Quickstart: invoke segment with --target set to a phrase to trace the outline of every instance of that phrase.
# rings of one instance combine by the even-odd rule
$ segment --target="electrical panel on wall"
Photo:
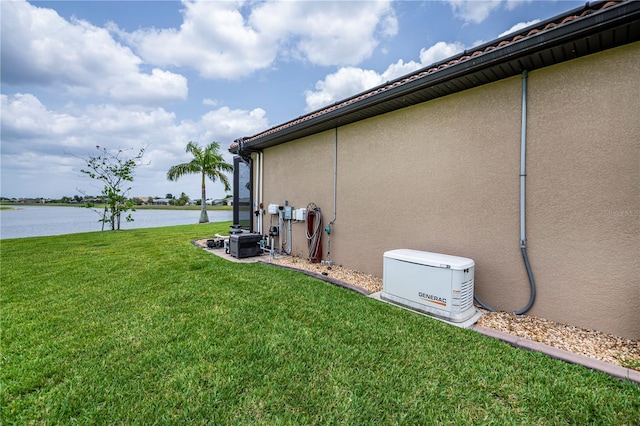
[[[300,209],[295,209],[294,212],[293,219],[297,221],[305,221],[306,219],[306,208],[298,208]]]
[[[284,220],[292,220],[293,218],[293,207],[291,206],[285,206],[284,209]]]
[[[268,213],[274,215],[279,215],[282,210],[282,220],[304,221],[306,220],[307,210],[306,208],[297,208],[297,209],[292,206],[287,205],[281,206],[277,204],[269,204],[267,210]]]

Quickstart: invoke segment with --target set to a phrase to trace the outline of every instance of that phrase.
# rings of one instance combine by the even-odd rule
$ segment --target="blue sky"
[[[148,145],[144,166],[138,167],[130,196],[162,196],[184,192],[193,199],[200,199],[199,178],[193,175],[171,183],[165,177],[170,166],[190,160],[184,149],[189,140],[203,145],[218,140],[229,163],[233,159],[226,149],[235,138],[251,135],[493,39],[510,30],[551,17],[585,4],[577,1],[510,0],[372,1],[286,1],[282,2],[226,1],[1,1],[1,197],[57,197],[100,193],[100,186],[81,175],[82,158],[95,153],[96,144],[111,149],[135,149]],[[207,183],[207,198],[220,198],[226,195],[221,184]]]

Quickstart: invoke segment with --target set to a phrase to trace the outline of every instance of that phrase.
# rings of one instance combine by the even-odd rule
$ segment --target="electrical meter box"
[[[268,207],[268,213],[271,214],[278,214],[278,210],[279,206],[276,204],[269,204]]]
[[[284,206],[284,220],[292,220],[293,218],[293,210],[294,210],[292,206]]]
[[[382,299],[401,305],[414,310],[429,314],[454,322],[462,322],[472,317],[476,312],[473,302],[474,294],[474,261],[471,259],[443,254],[406,249],[386,251],[383,256],[383,289],[380,295]]]
[[[294,210],[294,220],[301,221],[305,221],[306,219],[306,208],[300,208]]]

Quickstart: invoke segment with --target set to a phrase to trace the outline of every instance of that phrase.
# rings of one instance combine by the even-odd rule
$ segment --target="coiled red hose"
[[[320,208],[311,202],[307,207],[307,214],[306,221],[307,227],[306,234],[308,242],[309,259],[312,263],[316,263],[320,262],[322,255],[322,216]]]

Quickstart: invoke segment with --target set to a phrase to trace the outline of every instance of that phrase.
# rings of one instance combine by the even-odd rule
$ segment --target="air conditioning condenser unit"
[[[452,322],[463,322],[472,317],[476,312],[473,302],[474,292],[474,261],[467,258],[436,253],[407,249],[398,249],[385,252],[383,259],[383,289],[380,295],[382,299],[404,306],[411,309],[436,316]]]

